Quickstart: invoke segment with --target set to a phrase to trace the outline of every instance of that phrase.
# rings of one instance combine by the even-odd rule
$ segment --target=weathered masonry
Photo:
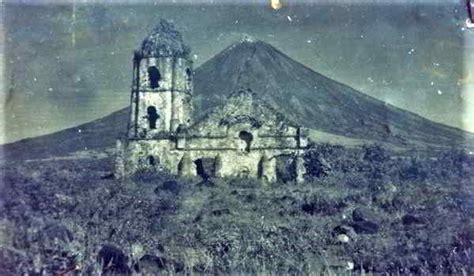
[[[204,177],[218,177],[231,176],[259,178],[271,182],[290,174],[295,181],[302,181],[305,170],[302,155],[307,145],[307,141],[304,129],[288,121],[284,116],[260,99],[257,94],[245,87],[236,89],[231,95],[225,105],[216,107],[195,122],[192,117],[193,73],[190,50],[183,42],[181,36],[169,22],[162,21],[143,42],[141,48],[135,52],[133,63],[133,84],[131,96],[130,117],[128,125],[127,136],[117,141],[116,177],[122,178],[142,170],[155,171],[166,169],[172,173],[186,177],[200,175]]]

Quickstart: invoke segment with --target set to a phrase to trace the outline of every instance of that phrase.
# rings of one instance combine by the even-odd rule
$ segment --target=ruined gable
[[[277,111],[261,99],[253,92],[247,88],[242,88],[232,93],[227,102],[223,105],[215,108],[210,111],[194,124],[190,127],[189,132],[190,137],[206,135],[212,136],[225,135],[229,133],[229,130],[245,126],[249,129],[258,130],[259,134],[263,136],[285,136],[296,135],[299,126],[285,118],[285,116]]]

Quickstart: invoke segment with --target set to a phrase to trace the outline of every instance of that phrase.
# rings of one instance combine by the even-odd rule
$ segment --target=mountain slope
[[[315,72],[290,58],[270,45],[260,41],[243,41],[229,47],[213,58],[202,65],[198,70],[195,77],[195,94],[199,95],[196,101],[196,109],[198,114],[215,105],[222,104],[226,99],[229,93],[239,86],[249,87],[268,102],[294,121],[310,128],[354,138],[384,141],[397,144],[414,143],[441,145],[446,146],[456,144],[462,144],[467,134],[461,130],[430,121],[417,115],[395,107],[373,98]]]
[[[455,145],[462,145],[473,138],[471,134],[455,128],[433,122],[413,113],[394,107],[326,77],[293,60],[266,42],[245,40],[228,47],[195,70],[194,79],[194,92],[195,120],[211,108],[223,104],[231,93],[240,87],[249,88],[290,120],[321,133],[327,133],[352,140],[385,142],[398,148],[418,147],[428,149],[439,149]],[[128,120],[128,109],[126,108],[95,121],[48,135],[28,139],[2,146],[2,154],[5,159],[18,159],[41,158],[65,155],[74,151],[100,149],[114,146],[115,138],[125,131]]]
[[[22,160],[63,156],[73,152],[88,150],[97,150],[109,147],[113,147],[117,138],[125,132],[128,121],[128,108],[124,108],[105,117],[82,125],[46,135],[37,137],[20,140],[20,141],[4,145],[0,147],[0,159],[13,160]]]

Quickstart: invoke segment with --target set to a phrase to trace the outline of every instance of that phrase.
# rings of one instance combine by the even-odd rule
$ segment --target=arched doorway
[[[286,155],[281,155],[276,157],[276,178],[283,182],[290,182],[296,179],[296,165],[294,156],[290,154],[284,154]]]
[[[154,166],[156,165],[157,161],[154,156],[151,155],[147,157],[148,163],[149,165]]]
[[[202,158],[195,159],[194,162],[196,166],[196,174],[206,180],[212,177],[215,177],[215,158],[204,157]]]

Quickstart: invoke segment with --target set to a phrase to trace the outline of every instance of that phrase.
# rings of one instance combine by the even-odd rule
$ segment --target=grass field
[[[319,145],[307,154],[307,182],[300,184],[278,182],[267,184],[251,179],[178,179],[165,173],[154,174],[143,172],[126,181],[113,180],[111,159],[100,155],[86,159],[44,160],[40,162],[7,162],[2,166],[1,229],[0,275],[14,275],[25,273],[68,274],[197,273],[340,273],[463,274],[473,274],[474,206],[474,157],[459,151],[450,151],[430,159],[397,159],[378,146],[366,146],[356,151],[335,146]]]

